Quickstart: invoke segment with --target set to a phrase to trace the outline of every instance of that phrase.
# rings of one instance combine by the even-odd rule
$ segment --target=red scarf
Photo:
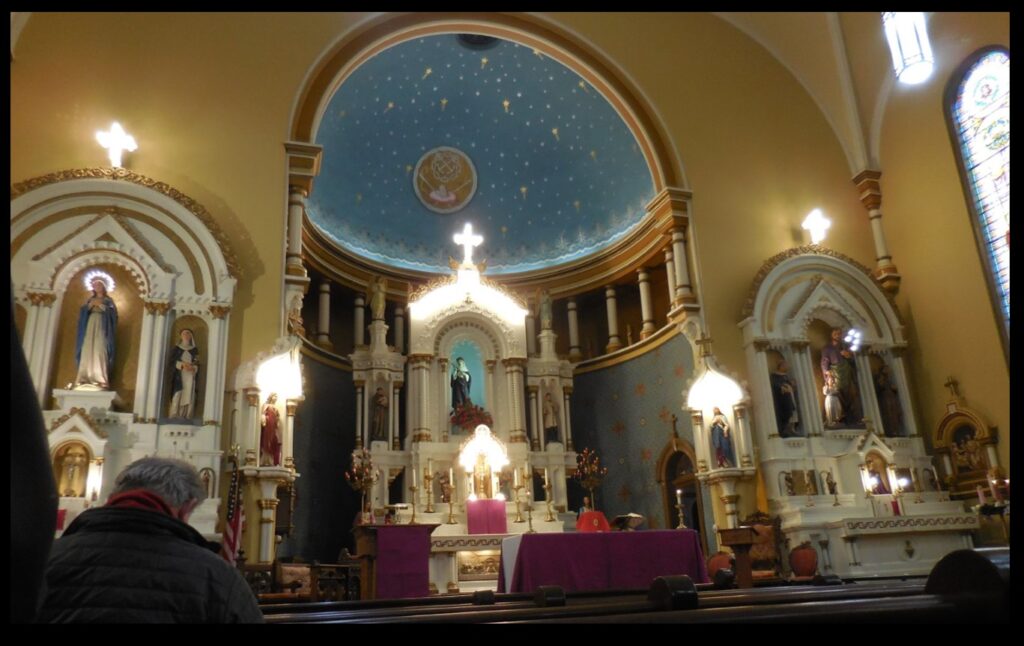
[[[126,491],[112,496],[107,501],[106,506],[112,507],[142,509],[165,514],[172,517],[176,517],[171,508],[160,496],[152,492],[140,489]]]

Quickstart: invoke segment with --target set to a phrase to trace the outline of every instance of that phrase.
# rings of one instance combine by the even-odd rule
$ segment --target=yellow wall
[[[11,68],[12,183],[67,168],[104,166],[106,161],[92,134],[117,118],[137,139],[141,148],[127,160],[131,170],[168,183],[205,205],[231,240],[242,267],[231,331],[227,372],[270,345],[279,332],[286,196],[284,142],[298,89],[319,55],[364,16],[354,14],[34,14],[22,32]],[[869,266],[875,266],[869,226],[837,138],[819,109],[794,77],[762,47],[723,20],[709,14],[553,14],[548,16],[611,62],[653,107],[682,163],[693,198],[692,223],[699,253],[696,261],[708,323],[721,365],[745,378],[746,368],[737,322],[751,282],[764,260],[805,240],[798,224],[812,208],[821,208],[834,221],[827,244]],[[1008,465],[1008,379],[942,115],[942,82],[936,80],[915,91],[895,91],[886,113],[881,161],[885,222],[893,257],[905,279],[899,301],[908,319],[918,410],[926,426],[933,426],[942,408],[941,382],[948,373],[960,378],[964,393],[1004,431],[1001,450]],[[940,58],[940,81],[967,54],[983,44],[1008,41],[1007,15],[935,15],[930,24]]]
[[[916,381],[918,410],[923,426],[933,432],[944,412],[949,393],[942,385],[950,374],[958,379],[967,404],[983,414],[1000,429],[999,457],[1002,465],[1009,470],[1009,373],[970,220],[943,109],[943,91],[953,72],[970,54],[984,46],[994,44],[1010,45],[1007,14],[934,14],[929,26],[934,48],[942,52],[932,81],[917,89],[894,89],[885,117],[882,134],[882,180],[884,221],[896,262],[904,279],[898,302],[910,325],[912,378]]]

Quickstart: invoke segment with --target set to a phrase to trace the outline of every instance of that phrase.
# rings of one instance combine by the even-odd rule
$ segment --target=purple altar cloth
[[[568,591],[614,589],[646,589],[657,576],[687,574],[698,584],[709,580],[697,533],[693,530],[651,530],[626,532],[523,534],[512,572],[509,592],[533,592],[539,585],[559,585]],[[499,572],[498,590],[504,592],[507,573],[503,565]]]
[[[467,501],[467,518],[468,534],[507,534],[507,522],[505,501],[494,499]]]
[[[424,597],[429,596],[429,576],[430,542],[431,534],[436,525],[390,525],[377,527],[376,594],[377,599]]]

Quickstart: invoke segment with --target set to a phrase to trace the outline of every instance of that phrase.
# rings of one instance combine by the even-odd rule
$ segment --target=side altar
[[[409,352],[406,356],[387,344],[382,299],[374,299],[382,285],[371,284],[370,344],[358,347],[351,355],[356,392],[357,453],[365,449],[380,475],[367,490],[361,521],[437,524],[431,536],[430,590],[452,592],[496,587],[501,539],[507,535],[534,532],[561,532],[574,526],[576,514],[568,513],[566,480],[577,464],[570,433],[569,398],[572,391],[572,364],[556,356],[549,315],[542,318],[540,353],[529,353],[528,331],[534,328],[522,300],[482,276],[483,266],[472,263],[472,249],[483,240],[468,226],[453,238],[464,250],[463,262],[450,261],[454,274],[424,286],[409,298]]]

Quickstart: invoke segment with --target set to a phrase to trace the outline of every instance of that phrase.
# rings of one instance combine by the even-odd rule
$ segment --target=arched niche
[[[223,393],[229,314],[233,300],[239,266],[222,233],[203,206],[169,185],[123,169],[99,168],[62,171],[16,183],[11,190],[11,271],[16,301],[27,310],[22,342],[41,404],[48,404],[51,389],[67,385],[74,349],[65,329],[72,324],[83,301],[76,286],[83,272],[95,266],[107,270],[118,285],[112,294],[119,311],[114,387],[121,397],[121,406],[133,412],[139,421],[155,422],[162,407],[163,362],[173,319],[192,314],[206,321],[208,333],[205,422],[219,423]],[[122,306],[118,298],[132,294]]]
[[[59,497],[67,497],[82,498],[86,496],[90,467],[94,457],[89,447],[84,441],[69,440],[60,444],[53,449],[51,463]]]
[[[861,334],[860,347],[852,356],[863,419],[868,419],[875,430],[885,435],[917,435],[917,424],[910,404],[908,379],[902,356],[907,345],[902,319],[889,294],[883,290],[868,268],[855,260],[825,247],[811,245],[788,250],[766,261],[754,280],[743,310],[742,328],[748,361],[760,446],[780,436],[772,374],[781,356],[789,364],[789,376],[796,387],[798,412],[802,435],[817,435],[834,430],[861,430],[865,426],[858,422],[835,429],[826,429],[825,422],[821,353],[833,328],[858,330]],[[876,366],[887,365],[902,416],[902,426],[894,429],[885,428],[876,393]]]
[[[181,335],[184,330],[191,331],[195,347],[198,351],[198,358],[194,360],[199,366],[197,371],[194,398],[190,419],[204,420],[204,398],[209,368],[206,352],[209,347],[209,329],[207,321],[198,316],[187,314],[175,319],[171,327],[168,345],[164,354],[166,366],[163,375],[163,394],[161,398],[162,405],[160,411],[160,417],[172,417],[169,407],[173,399],[176,367],[174,359],[174,348],[181,342]]]
[[[113,404],[117,410],[131,411],[134,405],[139,357],[139,339],[141,335],[143,313],[144,309],[136,274],[129,268],[131,263],[115,264],[109,260],[92,263],[86,255],[83,260],[58,276],[67,276],[67,281],[61,280],[64,285],[64,296],[60,301],[54,349],[54,366],[48,390],[63,389],[75,380],[78,368],[75,359],[78,327],[82,306],[93,293],[83,282],[86,275],[93,271],[101,271],[113,278],[116,287],[108,294],[115,304],[118,316],[115,334],[115,349],[113,370],[110,387],[118,393],[120,399]]]
[[[694,448],[689,442],[675,437],[663,449],[659,457],[655,473],[657,482],[661,491],[667,530],[677,527],[679,520],[677,490],[681,491],[683,514],[686,526],[697,531],[700,537],[702,550],[707,555],[708,544],[706,533],[703,495],[704,491],[700,481],[697,477],[697,460]]]

